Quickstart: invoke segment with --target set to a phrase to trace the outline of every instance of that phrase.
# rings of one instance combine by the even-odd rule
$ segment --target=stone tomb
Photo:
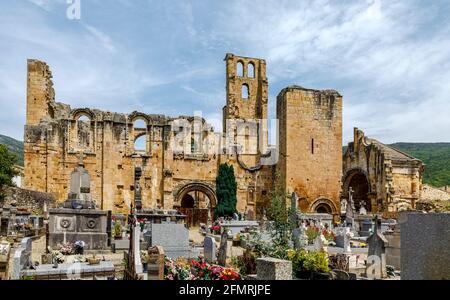
[[[84,250],[102,250],[107,248],[108,244],[107,226],[108,212],[95,209],[95,202],[91,200],[90,189],[90,177],[88,173],[84,168],[82,158],[77,168],[72,172],[69,196],[61,208],[53,209],[49,209],[49,246],[54,247],[68,243],[73,243],[77,241],[84,241],[86,245]]]
[[[269,257],[259,258],[256,260],[257,270],[257,280],[292,280],[292,262],[290,261],[273,258]]]
[[[184,257],[189,258],[193,256],[189,243],[189,233],[187,228],[183,224],[165,223],[167,224],[161,223],[163,224],[151,224],[150,241],[150,247],[159,246],[163,247],[166,255],[171,258],[175,259],[179,257]]]
[[[399,218],[400,229],[401,265],[401,280],[450,280],[450,213],[434,213],[406,212],[401,212]]]

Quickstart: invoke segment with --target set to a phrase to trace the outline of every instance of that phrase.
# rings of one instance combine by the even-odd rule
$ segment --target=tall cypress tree
[[[237,185],[234,173],[234,169],[232,165],[224,164],[219,165],[219,173],[216,179],[216,192],[218,203],[215,209],[215,218],[226,216],[231,216],[238,211],[236,209],[237,201],[236,193],[237,191]]]

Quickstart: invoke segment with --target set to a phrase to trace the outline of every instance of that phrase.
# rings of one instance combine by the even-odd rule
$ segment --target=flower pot
[[[295,272],[297,273],[295,274],[298,279],[308,280],[311,279],[312,276],[311,271],[297,271],[299,272]]]
[[[311,277],[312,280],[330,280],[330,273],[316,272],[312,272]]]

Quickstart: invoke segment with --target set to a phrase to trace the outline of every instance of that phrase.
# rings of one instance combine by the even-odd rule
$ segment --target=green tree
[[[237,199],[236,195],[237,189],[237,185],[234,173],[234,169],[232,165],[224,164],[219,165],[219,173],[216,179],[216,192],[218,203],[215,209],[215,218],[226,216],[231,216],[238,211],[236,209]]]
[[[272,190],[270,194],[271,198],[271,202],[267,210],[266,215],[268,220],[271,221],[270,223],[272,234],[272,240],[275,247],[280,249],[284,254],[284,250],[288,249],[291,233],[291,225],[289,221],[289,217],[290,213],[286,206],[286,194],[282,185],[280,173],[279,175],[278,171],[275,175],[274,185]]]
[[[5,198],[4,189],[5,186],[13,186],[12,178],[18,174],[18,173],[14,167],[17,161],[17,156],[13,153],[4,145],[0,145],[0,200],[3,200]]]

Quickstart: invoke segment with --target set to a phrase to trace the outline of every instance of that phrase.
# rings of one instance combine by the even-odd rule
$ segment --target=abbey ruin
[[[67,104],[56,102],[51,71],[46,63],[36,60],[28,60],[26,124],[24,137],[25,149],[24,188],[50,193],[61,203],[65,200],[69,189],[70,175],[81,159],[91,178],[91,197],[100,209],[120,213],[128,213],[132,204],[138,207],[191,210],[195,218],[204,222],[208,214],[216,205],[215,183],[219,164],[226,163],[233,165],[238,186],[238,210],[250,219],[259,219],[268,203],[276,174],[280,175],[281,184],[288,196],[295,191],[301,212],[318,212],[339,215],[341,198],[347,198],[349,186],[353,188],[357,205],[364,199],[369,212],[395,212],[401,207],[412,207],[420,195],[423,166],[421,162],[366,137],[359,130],[355,130],[355,141],[350,144],[344,156],[342,148],[342,116],[343,98],[337,91],[308,89],[300,86],[290,86],[282,90],[277,97],[278,145],[268,145],[268,83],[265,60],[227,54],[225,58],[226,72],[226,104],[223,109],[223,133],[215,132],[204,118],[192,116],[172,117],[141,112],[117,113],[87,108],[72,108]],[[145,142],[144,149],[138,149],[136,142],[142,138]]]

